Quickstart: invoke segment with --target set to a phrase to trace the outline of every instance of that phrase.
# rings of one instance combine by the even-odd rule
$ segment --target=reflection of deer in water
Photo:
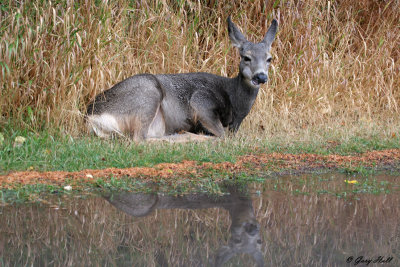
[[[110,203],[127,214],[137,217],[146,216],[156,209],[204,209],[217,207],[221,207],[229,211],[231,219],[231,236],[228,246],[222,246],[218,251],[215,260],[215,266],[221,266],[236,254],[242,253],[246,253],[251,255],[257,263],[257,266],[264,266],[263,256],[260,249],[262,243],[260,237],[259,226],[254,213],[251,199],[241,194],[233,188],[229,188],[230,195],[220,196],[211,196],[204,194],[194,194],[175,197],[173,196],[153,194],[131,193],[125,192],[116,194],[106,198]]]

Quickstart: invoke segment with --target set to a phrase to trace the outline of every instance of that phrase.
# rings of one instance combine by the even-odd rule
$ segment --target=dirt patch
[[[131,177],[155,180],[163,178],[191,176],[194,177],[206,174],[207,171],[214,170],[225,172],[232,174],[243,171],[253,173],[270,170],[275,171],[283,170],[296,171],[309,170],[327,168],[337,168],[363,166],[367,167],[380,166],[397,166],[400,162],[400,149],[388,149],[390,150],[373,151],[357,155],[344,156],[340,155],[294,154],[283,154],[279,153],[263,154],[257,154],[242,156],[234,163],[227,162],[219,163],[201,163],[194,161],[183,161],[180,163],[165,163],[159,164],[154,167],[137,167],[120,169],[116,168],[98,169],[97,170],[89,169],[75,172],[57,171],[42,172],[34,171],[19,171],[0,176],[0,188],[13,188],[17,185],[24,184],[36,184],[38,183],[62,185],[68,180],[77,180],[94,181],[98,178],[111,177]]]

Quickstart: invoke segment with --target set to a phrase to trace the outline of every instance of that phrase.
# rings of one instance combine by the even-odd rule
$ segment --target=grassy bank
[[[392,149],[400,149],[400,132],[391,132],[378,128],[364,132],[362,127],[356,127],[357,131],[351,132],[334,130],[326,132],[321,130],[310,133],[309,129],[297,133],[297,139],[282,135],[277,135],[273,138],[254,138],[241,135],[206,142],[177,144],[165,143],[137,143],[122,139],[103,140],[93,136],[74,137],[60,133],[54,134],[43,132],[16,131],[10,128],[3,132],[4,140],[0,148],[0,175],[7,175],[0,178],[0,202],[6,203],[16,201],[36,200],[47,194],[70,194],[66,186],[71,186],[73,192],[86,192],[116,190],[128,190],[138,192],[159,191],[177,195],[192,192],[204,192],[221,194],[220,183],[224,181],[239,184],[246,184],[252,182],[263,182],[274,188],[284,185],[280,178],[283,174],[316,173],[335,170],[344,173],[350,180],[367,181],[354,186],[352,193],[371,188],[379,193],[387,193],[392,191],[381,191],[382,186],[379,182],[369,186],[369,177],[380,169],[399,171],[399,156],[392,157],[390,153],[375,157],[360,158],[365,152]],[[293,194],[301,193],[310,189],[308,185],[300,191],[291,188]],[[14,140],[21,136],[25,138],[25,142],[19,144]],[[399,180],[393,177],[393,185],[397,185]],[[296,176],[292,176],[293,182],[297,181]],[[184,161],[196,161],[188,164]],[[162,166],[158,163],[168,163]],[[55,171],[50,174],[45,171]],[[27,171],[21,173],[15,171]]]
[[[88,102],[97,94],[125,78],[137,73],[171,73],[204,71],[232,77],[237,73],[239,56],[228,40],[225,20],[229,14],[252,41],[260,41],[273,17],[280,21],[278,34],[273,46],[273,60],[269,84],[263,87],[250,115],[245,120],[241,130],[242,134],[257,137],[280,135],[297,135],[298,131],[304,129],[338,127],[348,129],[358,124],[370,125],[365,129],[372,129],[374,125],[400,128],[399,117],[400,84],[399,75],[400,1],[305,1],[301,2],[283,1],[243,1],[239,3],[228,1],[97,1],[81,3],[61,0],[56,2],[40,1],[2,1],[0,11],[0,128],[7,127],[10,121],[18,128],[33,131],[46,131],[52,134],[60,131],[66,135],[78,136],[84,132],[82,115]]]
[[[290,138],[286,135],[277,135],[272,138],[260,138],[256,139],[242,135],[233,136],[201,143],[172,144],[168,143],[138,143],[123,139],[103,140],[93,136],[72,137],[63,134],[53,135],[42,132],[37,133],[33,132],[8,130],[4,132],[5,141],[0,147],[0,174],[5,174],[10,171],[25,170],[50,171],[77,171],[85,169],[103,169],[108,167],[123,168],[149,166],[153,166],[159,163],[174,163],[189,160],[201,162],[235,162],[239,156],[250,154],[273,153],[273,152],[298,154],[305,153],[324,155],[332,154],[345,155],[351,155],[369,151],[396,148],[400,148],[400,132],[392,132],[377,128],[363,134],[359,132],[335,131],[323,132],[322,130],[311,133],[307,130],[297,133],[297,138]],[[18,136],[23,136],[26,140],[23,144],[17,145],[14,140]],[[362,127],[357,130],[363,131]]]

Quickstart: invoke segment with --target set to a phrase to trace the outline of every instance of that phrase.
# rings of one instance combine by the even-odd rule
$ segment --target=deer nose
[[[255,75],[252,80],[258,84],[263,83],[264,83],[268,80],[268,76],[264,73],[259,73]]]
[[[246,232],[249,234],[254,236],[254,235],[258,233],[259,229],[258,230],[258,225],[251,223],[246,223],[245,228]]]

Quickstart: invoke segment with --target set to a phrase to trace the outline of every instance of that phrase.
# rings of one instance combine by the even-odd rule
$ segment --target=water
[[[176,197],[160,194],[148,194],[120,192],[108,193],[104,196],[67,196],[59,197],[49,196],[41,202],[9,205],[0,208],[0,266],[7,266],[218,266],[226,262],[224,266],[367,266],[400,266],[400,209],[399,176],[383,175],[365,178],[344,176],[337,174],[280,177],[267,179],[266,184],[253,184],[239,188],[232,186],[226,188],[227,195],[219,196],[209,196],[205,194],[195,194]],[[358,180],[358,184],[344,184],[344,179]]]

